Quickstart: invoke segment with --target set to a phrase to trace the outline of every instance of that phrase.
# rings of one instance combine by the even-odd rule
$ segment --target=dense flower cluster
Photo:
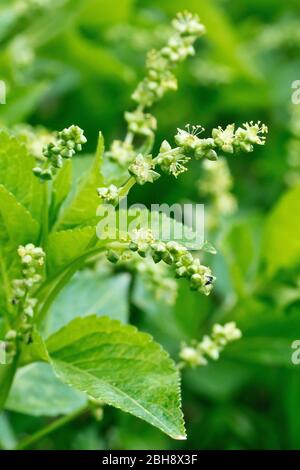
[[[86,143],[87,141],[82,129],[77,126],[73,125],[58,133],[58,137],[56,142],[49,143],[43,150],[43,160],[44,164],[42,166],[38,166],[33,169],[34,174],[43,180],[48,180],[53,178],[58,169],[63,166],[64,159],[69,159],[82,150],[82,145]]]
[[[99,197],[101,198],[103,202],[112,204],[113,205],[117,204],[117,203],[119,199],[120,189],[115,186],[115,185],[112,184],[107,187],[97,188],[97,192]]]
[[[138,184],[142,185],[148,182],[153,182],[160,177],[159,173],[154,171],[155,163],[151,155],[142,156],[142,154],[138,154],[133,163],[129,166],[128,170],[131,175],[135,178]]]
[[[133,112],[125,112],[125,119],[128,125],[128,130],[134,134],[141,135],[148,137],[153,135],[153,131],[155,131],[157,127],[157,122],[154,116],[149,113],[145,113],[138,109]]]
[[[122,167],[128,167],[128,166],[134,159],[136,155],[132,144],[127,142],[125,142],[118,140],[114,140],[108,152],[106,152],[106,157],[107,157],[111,160],[117,163]]]
[[[181,173],[188,169],[184,166],[191,158],[200,159],[206,159],[214,161],[218,158],[218,151],[233,153],[237,151],[244,151],[249,152],[253,151],[254,144],[260,145],[264,145],[266,139],[267,127],[259,122],[255,124],[251,121],[250,123],[246,123],[236,129],[234,124],[229,125],[224,129],[219,127],[212,130],[212,137],[206,138],[200,138],[200,134],[205,130],[201,125],[193,126],[187,125],[185,130],[179,128],[174,140],[179,147],[174,148],[165,140],[160,149],[160,153],[155,161],[158,163],[163,171],[172,174],[176,177]]]
[[[16,339],[19,338],[26,342],[30,341],[32,329],[32,321],[34,313],[34,309],[37,303],[37,299],[33,295],[33,290],[42,280],[41,272],[43,268],[45,259],[45,254],[41,247],[36,247],[31,243],[24,246],[19,246],[18,253],[21,259],[22,271],[22,277],[13,280],[12,285],[12,304],[16,307],[18,326],[18,331],[12,329],[8,331],[5,337],[6,343],[7,356],[10,363],[16,351]]]
[[[176,78],[172,72],[172,70],[176,65],[195,53],[193,45],[197,38],[205,32],[205,28],[200,22],[198,16],[186,12],[184,13],[179,13],[172,23],[175,31],[174,35],[170,37],[166,46],[159,50],[153,50],[148,54],[146,66],[147,66],[147,76],[137,87],[132,96],[135,101],[143,107],[148,107],[161,98],[169,90],[177,90],[177,82]]]
[[[190,345],[183,344],[180,353],[180,358],[182,361],[182,365],[193,367],[197,366],[206,365],[209,361],[206,359],[218,360],[221,352],[228,343],[235,341],[241,338],[242,334],[240,330],[236,326],[235,322],[229,322],[223,326],[219,324],[214,325],[210,336],[206,335],[203,338],[201,342]]]
[[[152,257],[155,263],[159,263],[161,261],[173,267],[177,278],[186,278],[189,280],[191,289],[196,290],[207,295],[211,292],[215,278],[212,274],[209,268],[201,264],[199,259],[193,257],[186,247],[174,241],[164,242],[154,240],[151,230],[146,230],[141,229],[134,231],[131,235],[131,241],[129,245],[129,249],[137,252],[140,256],[145,257],[149,253]]]
[[[31,297],[30,293],[35,285],[40,283],[42,279],[40,272],[42,267],[44,266],[45,254],[42,248],[36,247],[32,244],[28,244],[25,246],[20,246],[18,249],[18,254],[21,258],[22,270],[22,278],[13,280],[13,303],[18,304],[22,301],[22,311],[27,317],[32,317],[34,313],[34,308],[36,304],[37,300]]]

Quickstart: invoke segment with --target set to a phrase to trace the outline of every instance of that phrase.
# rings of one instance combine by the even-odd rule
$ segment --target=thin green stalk
[[[15,450],[24,450],[29,448],[33,446],[37,442],[70,422],[74,420],[83,414],[88,411],[89,407],[85,406],[68,415],[60,418],[49,424],[24,440],[18,444]]]
[[[49,182],[45,181],[41,184],[43,184],[43,205],[42,224],[40,238],[40,243],[39,243],[44,249],[46,252],[48,238],[49,224],[49,215],[48,198],[48,194],[49,188],[48,183]]]
[[[5,365],[0,365],[0,414],[4,408],[16,373],[18,365],[19,357],[19,352],[14,356],[13,363]]]

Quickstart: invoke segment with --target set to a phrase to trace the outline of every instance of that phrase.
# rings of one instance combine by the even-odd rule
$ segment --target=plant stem
[[[44,437],[52,433],[63,426],[72,421],[84,413],[88,411],[89,407],[85,406],[68,415],[60,418],[49,424],[24,440],[18,444],[15,450],[23,450],[27,449],[40,440]]]
[[[11,364],[4,365],[0,365],[0,414],[4,408],[16,373],[19,359],[19,353],[17,352]]]
[[[42,183],[43,185],[43,214],[41,231],[40,240],[40,244],[44,249],[46,252],[48,236],[49,224],[49,218],[48,197],[48,193],[49,189],[48,182],[46,181]]]

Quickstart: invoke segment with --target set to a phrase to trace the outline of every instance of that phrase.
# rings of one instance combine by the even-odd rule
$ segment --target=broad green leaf
[[[34,158],[29,155],[25,146],[18,138],[10,136],[7,132],[2,130],[0,133],[0,184],[4,186],[10,192],[16,197],[17,201],[23,205],[32,215],[36,220],[40,220],[43,201],[42,193],[43,191],[43,186],[38,179],[33,175],[32,170],[35,164]]]
[[[16,412],[36,416],[49,416],[66,415],[73,412],[86,404],[87,399],[84,395],[61,382],[54,373],[52,368],[49,364],[41,363],[34,363],[19,369],[17,373],[6,405],[6,409]]]
[[[157,427],[167,434],[176,439],[185,439],[185,434],[183,420],[180,408],[179,374],[173,362],[165,351],[147,334],[138,332],[134,327],[121,325],[118,321],[103,317],[94,316],[74,320],[48,339],[47,345],[54,369],[61,380],[79,390],[87,393],[94,398],[138,417]]]
[[[53,273],[67,265],[79,256],[83,255],[87,248],[89,243],[95,235],[95,227],[85,227],[83,228],[79,228],[68,230],[64,230],[57,232],[52,232],[48,239],[48,248],[47,263],[49,268],[49,272]]]
[[[15,196],[11,193],[0,183],[0,215],[4,224],[9,240],[11,250],[12,249],[16,249],[21,244],[32,242],[35,243],[39,234],[39,224],[31,215],[25,207],[18,202]]]
[[[102,135],[100,132],[99,137],[98,146],[95,157],[90,168],[80,183],[73,199],[65,209],[62,214],[58,224],[58,229],[61,230],[78,226],[88,225],[96,216],[96,211],[99,204],[99,200],[96,189],[103,184],[103,178],[101,172],[101,167],[103,158],[104,144]]]
[[[266,222],[264,236],[263,255],[267,263],[268,274],[274,275],[278,270],[292,267],[297,265],[300,261],[300,219],[298,215],[300,211],[300,186],[298,185],[284,194],[280,199],[271,212]]]
[[[9,295],[11,278],[15,275],[19,273],[20,267],[19,258],[17,254],[17,249],[20,244],[35,243],[39,234],[39,225],[24,206],[19,203],[13,194],[8,191],[4,186],[0,184],[0,309],[6,309]]]
[[[48,316],[47,324],[45,328],[46,336],[58,330],[76,317],[84,317],[93,313],[99,315],[109,315],[110,318],[126,323],[128,319],[128,299],[130,279],[130,275],[126,273],[113,276],[109,276],[92,270],[88,270],[77,273],[59,295],[55,301]]]

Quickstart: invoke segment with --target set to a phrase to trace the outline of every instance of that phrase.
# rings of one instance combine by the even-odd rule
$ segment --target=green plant
[[[194,41],[204,33],[204,27],[196,16],[186,12],[178,15],[173,22],[174,33],[164,48],[150,52],[147,59],[147,75],[131,96],[137,103],[137,109],[125,113],[128,130],[124,140],[114,140],[108,151],[104,152],[103,136],[99,135],[98,148],[90,166],[76,188],[72,183],[72,164],[76,165],[75,153],[81,151],[86,139],[81,129],[74,125],[49,138],[41,155],[32,156],[30,139],[1,130],[0,167],[1,244],[0,253],[1,296],[0,301],[0,332],[7,345],[7,365],[0,367],[0,410],[4,409],[9,399],[11,387],[18,368],[38,362],[49,363],[59,380],[81,393],[67,397],[76,409],[70,412],[69,419],[85,411],[106,403],[143,419],[175,439],[185,439],[185,434],[179,386],[179,367],[152,337],[109,317],[92,315],[81,317],[74,312],[68,313],[70,321],[48,336],[47,327],[53,304],[74,275],[89,263],[105,265],[107,259],[118,267],[123,265],[147,275],[153,289],[174,290],[172,271],[179,278],[186,278],[191,289],[207,295],[211,292],[215,278],[210,268],[202,264],[199,256],[208,249],[206,244],[197,246],[194,254],[182,243],[157,237],[146,225],[148,213],[144,213],[138,229],[119,234],[118,240],[110,240],[98,231],[96,237],[97,209],[99,204],[117,207],[135,184],[152,183],[160,177],[160,171],[176,178],[187,169],[187,163],[193,160],[217,160],[219,153],[252,152],[255,144],[264,145],[267,126],[251,122],[236,128],[233,124],[213,129],[209,137],[201,138],[202,126],[187,126],[186,130],[179,129],[175,136],[176,148],[164,139],[157,155],[152,157],[157,122],[148,109],[169,90],[176,90],[177,84],[173,71],[176,65],[194,53]],[[206,337],[194,348],[183,347],[180,356],[187,364],[202,365],[206,362],[203,353],[215,360],[226,343],[240,337],[240,331],[231,323],[223,327],[215,325],[212,338]],[[163,218],[162,223],[176,223]],[[191,351],[197,355],[191,361]]]

